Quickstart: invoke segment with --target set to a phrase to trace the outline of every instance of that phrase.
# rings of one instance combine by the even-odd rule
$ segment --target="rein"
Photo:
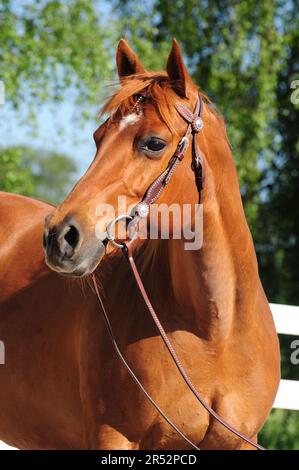
[[[110,241],[117,247],[121,249],[128,263],[140,293],[165,345],[173,360],[178,370],[191,392],[210,415],[223,426],[241,439],[259,450],[266,450],[262,446],[245,436],[217,414],[203,398],[196,389],[183,367],[149,299],[135,263],[131,246],[132,242],[138,236],[138,223],[140,219],[148,216],[150,205],[158,199],[171,178],[178,165],[183,159],[189,144],[190,138],[192,135],[192,160],[191,167],[195,176],[195,183],[198,190],[200,204],[203,185],[203,159],[198,150],[197,141],[197,134],[202,130],[203,126],[202,116],[203,104],[200,95],[197,100],[194,112],[190,111],[187,107],[181,104],[176,104],[176,110],[188,124],[187,129],[183,137],[180,141],[175,152],[169,161],[166,168],[154,181],[149,187],[142,199],[134,208],[131,215],[120,215],[107,226],[107,242]],[[169,425],[194,449],[200,450],[198,446],[191,441],[185,434],[180,431],[177,427],[166,415],[149,394],[130,367],[119,348],[114,336],[110,321],[100,294],[95,275],[93,274],[92,279],[99,306],[102,312],[106,327],[113,346],[118,356],[135,382],[153,406]],[[117,222],[124,220],[131,231],[131,240],[119,243],[115,240],[112,231]]]

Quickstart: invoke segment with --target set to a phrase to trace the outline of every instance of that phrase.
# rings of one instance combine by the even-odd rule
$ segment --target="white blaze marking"
[[[124,116],[120,122],[119,126],[120,130],[123,130],[126,126],[135,124],[141,117],[141,114],[138,114],[135,113],[131,114]]]

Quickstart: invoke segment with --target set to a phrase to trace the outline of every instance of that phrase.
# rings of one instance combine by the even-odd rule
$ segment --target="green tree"
[[[280,74],[277,90],[278,116],[276,125],[277,133],[280,138],[280,148],[269,171],[265,176],[267,196],[266,200],[261,204],[260,211],[267,216],[267,224],[264,228],[262,241],[270,240],[273,250],[266,256],[261,257],[260,263],[267,290],[271,293],[271,297],[279,302],[287,302],[292,304],[299,305],[299,273],[298,269],[299,259],[299,208],[298,204],[299,196],[299,135],[298,131],[299,113],[299,96],[294,94],[290,85],[299,79],[299,15],[298,10],[294,15],[288,31],[288,51],[286,60]],[[266,267],[270,261],[272,268],[270,274]]]
[[[60,101],[66,98],[66,91],[68,99],[75,99],[78,104],[84,105],[91,102],[98,102],[102,80],[112,77],[111,44],[115,39],[113,20],[109,18],[110,28],[106,26],[103,19],[103,11],[109,7],[109,2],[95,2],[91,0],[67,0],[63,1],[53,0],[27,0],[20,3],[9,0],[3,0],[0,4],[0,78],[6,85],[6,100],[15,107],[25,102],[33,111],[37,105],[46,101]]]
[[[62,200],[70,190],[76,179],[77,169],[76,165],[72,159],[65,155],[55,152],[34,149],[24,146],[16,147],[0,148],[0,190],[22,194],[30,196],[56,204]]]
[[[6,106],[24,109],[27,115],[25,120],[34,128],[34,116],[38,113],[40,104],[47,103],[51,104],[63,101],[74,101],[78,106],[77,119],[88,117],[92,105],[100,101],[100,90],[104,90],[103,81],[113,76],[112,46],[115,42],[117,34],[113,19],[109,18],[109,29],[103,14],[109,7],[109,1],[95,2],[91,0],[25,0],[19,3],[12,0],[3,0],[0,4],[0,80],[5,83]],[[75,166],[66,156],[42,151],[34,152],[31,148],[16,148],[2,149],[0,157],[0,189],[38,197],[54,202],[62,199],[62,195],[67,192],[69,185],[68,175],[74,176]]]
[[[299,412],[297,411],[282,410],[279,409],[272,411],[271,415],[263,429],[263,430],[259,437],[259,441],[268,449],[285,450],[299,450],[299,437],[298,432]]]
[[[15,148],[1,149],[0,147],[0,190],[10,192],[32,196],[34,191],[33,180],[32,176],[29,169],[25,167],[21,166],[21,151]]]

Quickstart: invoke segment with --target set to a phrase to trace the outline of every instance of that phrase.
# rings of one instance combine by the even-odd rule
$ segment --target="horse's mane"
[[[173,124],[173,115],[178,97],[174,90],[175,83],[171,81],[166,73],[160,72],[147,72],[147,73],[129,76],[128,78],[122,79],[121,86],[112,96],[103,107],[101,111],[102,114],[111,114],[111,119],[116,120],[121,119],[121,117],[132,112],[134,108],[135,102],[134,95],[141,93],[146,91],[146,98],[150,100],[154,105],[163,122],[165,123],[173,134],[177,134]],[[218,112],[205,93],[198,89],[198,91],[204,102],[208,104],[211,112],[219,119],[221,118]]]

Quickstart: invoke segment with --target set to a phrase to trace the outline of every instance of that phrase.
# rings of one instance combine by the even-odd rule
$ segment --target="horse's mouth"
[[[87,248],[82,247],[80,251],[74,256],[72,258],[66,259],[62,257],[53,256],[45,250],[45,261],[48,267],[52,270],[64,276],[73,277],[78,278],[87,276],[93,273],[99,264],[101,260],[105,254],[105,245],[101,241],[97,241],[97,248],[94,250]]]

